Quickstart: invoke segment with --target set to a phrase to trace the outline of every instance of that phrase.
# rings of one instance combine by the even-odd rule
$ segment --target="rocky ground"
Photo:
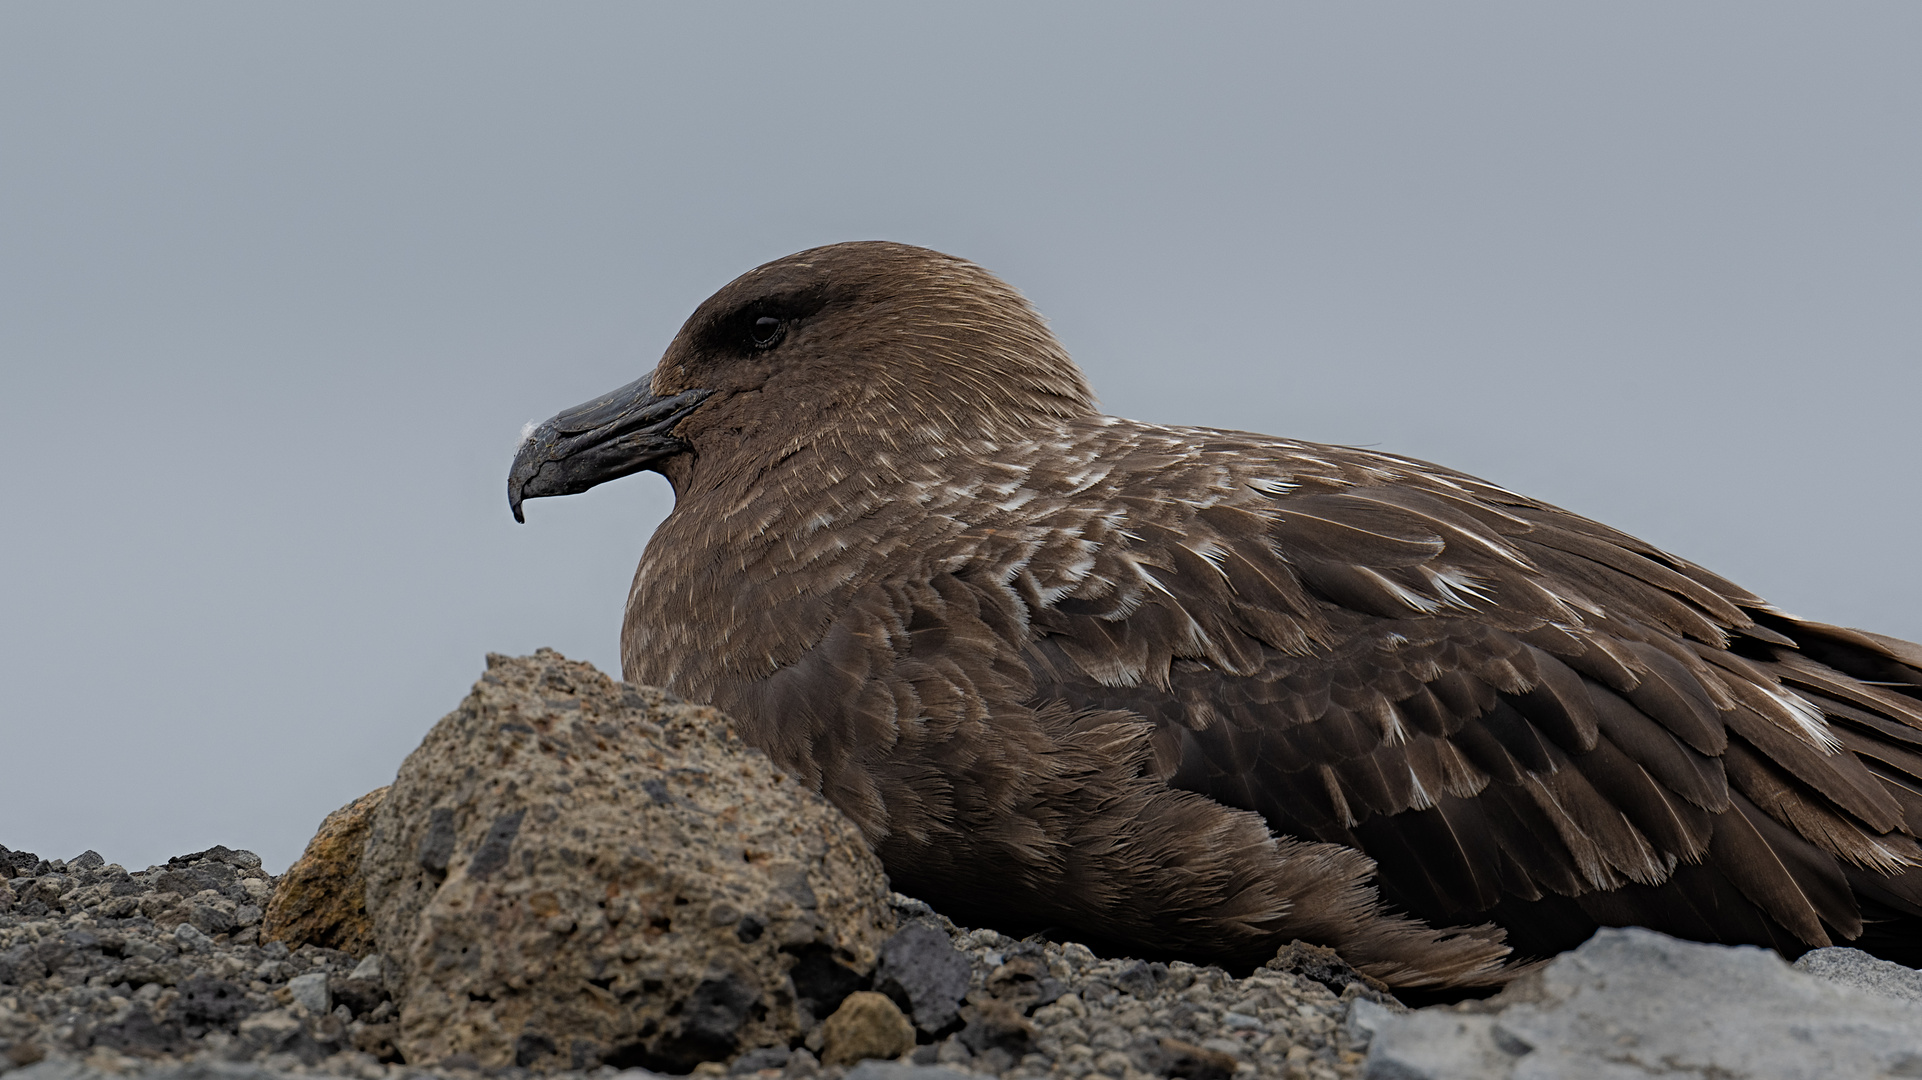
[[[884,950],[872,993],[858,992],[796,1047],[757,1048],[694,1072],[772,1080],[960,1080],[967,1076],[1214,1080],[1239,1077],[1471,1080],[1506,1077],[1922,1077],[1922,974],[1845,949],[1817,950],[1792,969],[1765,951],[1697,945],[1638,931],[1609,932],[1493,1001],[1407,1011],[1320,950],[1299,950],[1241,980],[1215,968],[1098,958],[1079,944],[1013,940],[993,931],[955,927],[919,901],[896,894],[892,904],[903,928]],[[455,1060],[428,1069],[401,1063],[394,1047],[395,1015],[377,955],[358,959],[335,949],[258,942],[260,917],[277,884],[251,853],[216,847],[131,874],[90,852],[64,862],[1,849],[0,940],[0,1073],[12,1080],[280,1080],[305,1074],[376,1080],[530,1077],[527,1068],[484,1069]],[[565,1080],[647,1080],[653,1073],[604,1065],[549,1074]],[[884,1059],[827,1064],[870,1051]]]
[[[358,959],[333,949],[258,943],[260,918],[276,884],[249,852],[217,848],[130,873],[90,852],[64,863],[14,851],[2,854],[14,876],[0,884],[0,1073],[21,1069],[9,1080],[37,1080],[136,1071],[215,1076],[266,1071],[380,1080],[424,1073],[469,1079],[482,1071],[454,1062],[429,1071],[398,1062],[392,1042],[394,1014],[376,957]],[[1263,970],[1238,980],[1217,968],[1098,958],[1080,944],[1016,941],[993,931],[957,928],[918,901],[896,894],[893,904],[904,928],[886,957],[901,956],[890,990],[940,1037],[906,1035],[905,1063],[1010,1077],[1223,1078],[1241,1073],[1318,1078],[1357,1076],[1362,1059],[1343,1023],[1356,996],[1387,1000],[1360,985],[1338,961],[1311,953],[1295,962],[1300,971]],[[856,1015],[837,1032],[831,1017],[797,1047],[751,1049],[728,1066],[702,1065],[696,1073],[838,1080],[851,1068],[822,1062],[890,1033]],[[620,1070],[603,1066],[558,1076],[615,1076]],[[508,1067],[488,1075],[526,1075],[528,1070]]]
[[[1686,943],[1638,929],[1606,930],[1485,1001],[1409,1010],[1325,950],[1296,943],[1242,979],[1216,968],[1098,956],[1082,945],[957,927],[917,900],[894,893],[852,822],[734,736],[724,716],[543,651],[531,657],[489,656],[485,674],[401,766],[394,783],[330,814],[300,863],[276,879],[253,854],[217,846],[132,873],[90,851],[65,861],[0,848],[0,1073],[8,1080],[282,1080],[303,1074],[372,1080],[644,1079],[662,1072],[775,1080],[1159,1080],[1328,1079],[1419,1080],[1922,1077],[1922,973],[1846,949],[1817,949],[1791,967],[1770,951]]]

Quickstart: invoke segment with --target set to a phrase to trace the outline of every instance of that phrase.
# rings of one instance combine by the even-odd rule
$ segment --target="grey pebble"
[[[332,1005],[328,982],[328,975],[324,972],[314,972],[290,978],[286,985],[294,1001],[316,1016],[331,1012]]]
[[[192,923],[183,922],[177,926],[173,934],[174,939],[184,948],[196,952],[206,952],[213,948],[214,944],[213,940]]]

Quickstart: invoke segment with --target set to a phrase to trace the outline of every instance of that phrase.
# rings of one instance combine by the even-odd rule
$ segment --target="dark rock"
[[[966,1025],[959,1034],[960,1041],[977,1056],[996,1050],[1003,1051],[1016,1060],[1034,1048],[1035,1027],[1015,1005],[1006,1001],[992,999],[984,1003],[962,1005],[960,1014]]]
[[[1157,992],[1159,983],[1167,974],[1166,964],[1134,961],[1118,972],[1114,978],[1117,988],[1140,1000],[1147,1000]]]
[[[69,869],[80,870],[91,870],[105,865],[105,859],[97,852],[90,849],[68,862]]]
[[[238,925],[236,905],[230,900],[198,899],[189,906],[191,924],[210,937],[233,932]]]
[[[9,878],[33,874],[42,861],[36,854],[23,851],[12,851],[0,845],[0,875]]]
[[[836,1010],[848,995],[863,988],[867,981],[864,976],[839,962],[831,949],[815,945],[794,951],[797,957],[788,975],[798,1001],[808,1008],[814,1018],[823,1019]]]
[[[215,864],[238,870],[248,870],[259,869],[262,865],[261,859],[251,851],[230,849],[219,844],[207,850],[169,858],[169,865]]]
[[[452,808],[438,807],[430,812],[427,827],[416,849],[416,863],[436,879],[444,879],[450,863],[457,837],[454,825],[454,816]],[[516,725],[507,725],[508,730]]]
[[[96,1027],[92,1035],[92,1044],[140,1056],[156,1056],[183,1052],[188,1046],[187,1038],[179,1025],[173,1022],[157,1023],[144,1009],[136,1008],[124,1020]]]
[[[680,1040],[702,1053],[690,1065],[706,1060],[714,1060],[730,1055],[738,1045],[739,1035],[749,1016],[750,1009],[760,1001],[760,994],[740,976],[730,973],[724,978],[703,980],[689,997],[681,1018]]]
[[[544,1034],[528,1032],[517,1037],[514,1044],[514,1065],[523,1068],[534,1065],[542,1059],[555,1053],[557,1048],[553,1040]]]
[[[891,997],[912,1018],[916,1028],[932,1037],[943,1033],[959,1019],[958,1006],[969,990],[971,968],[968,959],[955,950],[948,935],[927,925],[911,924],[884,943],[874,977],[874,989]]]
[[[231,1029],[239,1020],[256,1011],[244,988],[230,981],[206,977],[193,977],[178,985],[180,996],[175,1005],[183,1022]]]
[[[527,812],[523,809],[501,816],[494,820],[467,868],[467,873],[470,878],[484,879],[507,864],[512,840],[518,833]]]
[[[44,978],[48,973],[47,967],[40,959],[34,946],[22,943],[0,953],[0,984],[21,985],[32,979]]]
[[[1389,988],[1384,984],[1356,970],[1340,957],[1333,949],[1296,940],[1279,949],[1275,957],[1262,965],[1265,969],[1303,976],[1321,984],[1339,997],[1348,985],[1357,983],[1377,993],[1387,993]]]
[[[74,952],[74,946],[66,941],[57,939],[42,942],[34,947],[35,957],[48,972],[55,971],[71,962]]]
[[[376,979],[350,977],[331,981],[328,985],[335,1003],[346,1005],[356,1017],[372,1012],[381,1002],[389,1000],[388,992],[380,981]]]

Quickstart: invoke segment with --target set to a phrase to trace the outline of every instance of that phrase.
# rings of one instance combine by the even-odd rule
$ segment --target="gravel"
[[[395,1009],[382,982],[380,961],[323,948],[258,943],[260,915],[276,884],[255,854],[218,847],[132,873],[92,852],[61,862],[0,848],[0,1072],[12,1080],[95,1080],[137,1072],[146,1080],[257,1080],[303,1074],[390,1080],[411,1077],[476,1078],[484,1074],[454,1059],[431,1069],[401,1063],[393,1047]],[[895,894],[891,903],[905,928],[876,981],[916,1020],[921,1045],[899,1062],[866,1061],[849,1068],[819,1064],[819,1027],[800,1046],[753,1049],[728,1065],[704,1063],[694,1075],[753,1077],[757,1080],[942,1080],[958,1073],[1010,1077],[1216,1080],[1261,1076],[1319,1080],[1360,1075],[1363,1057],[1345,1020],[1357,996],[1400,1010],[1394,1000],[1312,964],[1307,975],[1265,968],[1238,980],[1219,968],[1098,957],[1081,944],[1009,938],[994,931],[957,927],[918,900]],[[653,1074],[604,1068],[550,1076],[640,1080]],[[952,1002],[963,983],[955,954],[966,961],[965,1000]],[[513,1079],[530,1073],[511,1067],[483,1075]]]

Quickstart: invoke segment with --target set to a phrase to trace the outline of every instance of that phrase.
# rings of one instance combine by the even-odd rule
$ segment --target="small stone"
[[[170,1021],[164,1024],[157,1023],[146,1009],[134,1008],[124,1020],[99,1026],[93,1033],[93,1040],[96,1046],[147,1056],[179,1053],[187,1047],[185,1037],[178,1024]]]
[[[105,865],[105,859],[97,852],[90,849],[68,862],[68,867],[73,870],[88,870],[97,868]]]
[[[237,905],[213,890],[206,890],[196,895],[189,909],[192,924],[211,937],[232,932],[237,926]]]
[[[970,966],[966,957],[957,952],[947,934],[924,925],[915,924],[903,928],[883,945],[874,980],[876,990],[889,996],[911,1013],[915,1026],[929,1035],[939,1034],[958,1020],[958,1006],[970,986]]]
[[[213,940],[192,923],[182,922],[174,931],[173,937],[184,949],[196,952],[206,952],[214,947]]]
[[[945,1064],[965,1064],[973,1060],[974,1054],[958,1036],[951,1036],[937,1044],[935,1062]]]
[[[868,1058],[894,1059],[913,1049],[915,1040],[914,1026],[888,996],[870,991],[859,991],[849,995],[825,1023],[822,1062],[827,1065],[850,1065]]]
[[[394,1043],[399,1031],[398,1022],[372,1022],[355,1025],[350,1029],[350,1041],[356,1050],[370,1055],[382,1062],[399,1062],[399,1055]]]
[[[783,1071],[783,1080],[800,1080],[817,1075],[820,1071],[820,1063],[814,1054],[805,1048],[797,1048],[792,1051]]]
[[[997,999],[963,1006],[960,1013],[966,1023],[958,1038],[978,1057],[996,1049],[1003,1052],[1016,1061],[1034,1047],[1035,1027],[1014,1004]]]
[[[371,953],[362,959],[352,971],[350,978],[357,980],[364,980],[378,983],[383,981],[384,968],[382,955],[378,953]]]
[[[294,1002],[300,1005],[316,1016],[323,1015],[331,1011],[332,1005],[328,976],[325,972],[313,972],[295,977],[287,981],[287,988]]]
[[[1153,964],[1137,960],[1129,963],[1113,976],[1115,986],[1139,999],[1146,1000],[1154,996],[1161,977],[1167,972],[1165,965]]]
[[[1264,969],[1298,975],[1319,983],[1339,996],[1349,984],[1359,983],[1372,990],[1385,994],[1390,991],[1386,985],[1354,969],[1332,949],[1297,940],[1278,949],[1277,956],[1263,964]]]
[[[233,982],[201,976],[188,979],[177,988],[180,995],[176,1002],[181,1018],[190,1024],[217,1026],[229,1028],[255,1011],[244,989]]]
[[[289,1010],[282,1008],[257,1013],[241,1021],[237,1026],[242,1043],[261,1052],[275,1052],[288,1048],[300,1039],[303,1034],[302,1024]]]
[[[987,977],[986,986],[988,993],[997,999],[1008,1002],[1025,1013],[1055,1001],[1063,992],[1063,987],[1049,972],[1045,964],[1033,956],[1017,956],[997,966]]]
[[[727,1070],[730,1075],[741,1075],[767,1069],[776,1069],[784,1067],[792,1054],[786,1046],[774,1046],[755,1049],[742,1054],[729,1065]]]
[[[387,991],[380,981],[350,976],[340,980],[329,980],[328,989],[332,999],[338,1007],[349,1009],[348,1019],[371,1012],[383,1001],[388,999]]]

